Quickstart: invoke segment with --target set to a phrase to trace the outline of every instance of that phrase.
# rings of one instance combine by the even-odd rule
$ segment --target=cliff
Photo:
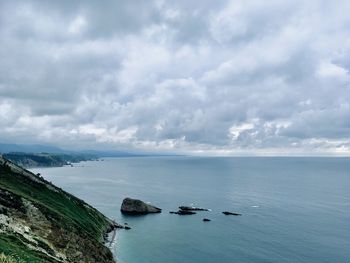
[[[0,258],[10,258],[15,262],[46,263],[68,262],[81,263],[94,262],[104,263],[115,262],[111,252],[103,243],[105,233],[113,228],[113,223],[98,211],[81,200],[46,181],[42,178],[16,165],[0,156]]]

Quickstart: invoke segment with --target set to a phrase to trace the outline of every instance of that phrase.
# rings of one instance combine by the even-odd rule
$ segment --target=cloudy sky
[[[350,154],[350,2],[346,0],[327,1],[303,0],[277,1],[210,0],[145,1],[138,0],[112,1],[85,0],[77,1],[66,0],[54,1],[45,0],[17,1],[0,1],[0,141],[4,143],[35,143],[56,145],[64,148],[89,149],[131,149],[209,154],[267,154],[272,153],[303,154]]]

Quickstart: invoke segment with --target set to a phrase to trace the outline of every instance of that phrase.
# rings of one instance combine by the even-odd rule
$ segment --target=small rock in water
[[[189,211],[209,211],[209,209],[203,208],[194,207],[190,206],[180,206],[179,208],[180,210]]]
[[[243,214],[233,212],[223,211],[225,212],[221,212],[226,215],[230,215],[239,216]]]
[[[176,214],[181,215],[191,215],[196,214],[196,212],[183,210],[179,210]]]
[[[172,211],[168,213],[174,214],[181,215],[191,215],[196,214],[196,212],[184,210],[180,210],[176,212]]]
[[[205,218],[203,220],[204,222],[208,222],[212,220]]]

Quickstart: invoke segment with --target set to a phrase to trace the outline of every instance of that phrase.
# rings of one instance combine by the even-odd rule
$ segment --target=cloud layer
[[[237,153],[350,153],[350,30],[349,1],[227,1],[46,1],[33,0],[29,1],[1,1],[0,7],[0,136],[4,142],[33,143],[48,143],[68,147],[106,149],[135,148],[145,150],[224,154]]]

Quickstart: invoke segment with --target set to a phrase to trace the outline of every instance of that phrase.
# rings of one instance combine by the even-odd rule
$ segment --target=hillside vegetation
[[[81,200],[65,192],[39,177],[5,159],[0,156],[0,262],[20,262],[41,263],[50,262],[54,263],[61,262],[101,262],[115,262],[109,249],[103,245],[104,234],[112,228],[112,222],[98,211]]]

